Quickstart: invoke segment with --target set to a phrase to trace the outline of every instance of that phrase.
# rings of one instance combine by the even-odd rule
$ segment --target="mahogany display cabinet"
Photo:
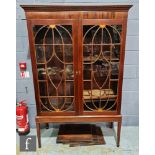
[[[110,122],[112,126],[113,122],[118,122],[117,133],[117,146],[119,146],[122,119],[121,110],[121,105],[122,87],[125,49],[126,33],[128,12],[132,5],[103,5],[91,6],[59,5],[20,5],[25,11],[27,22],[27,24],[31,59],[32,63],[33,79],[35,91],[35,97],[37,110],[36,123],[38,142],[39,148],[41,145],[40,124],[44,123],[48,125],[48,123],[85,122]]]

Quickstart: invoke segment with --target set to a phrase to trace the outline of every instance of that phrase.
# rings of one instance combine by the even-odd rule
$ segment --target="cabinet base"
[[[119,147],[120,143],[121,123],[122,125],[122,116],[120,115],[96,115],[94,116],[36,116],[36,126],[37,130],[38,146],[40,149],[41,145],[41,137],[40,128],[40,124],[45,123],[61,123],[80,122],[78,123],[83,122],[95,122],[93,123],[98,122],[117,122],[117,137],[116,146]]]

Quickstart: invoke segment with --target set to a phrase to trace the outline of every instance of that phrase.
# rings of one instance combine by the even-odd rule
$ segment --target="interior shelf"
[[[58,45],[56,46],[61,45],[67,46],[65,45],[72,46],[72,44],[33,44],[37,46],[41,46],[54,45]]]
[[[108,43],[104,43],[100,44],[102,43],[98,44],[96,43],[97,44],[93,43],[94,44],[90,43],[88,44],[84,44],[82,45],[87,46],[100,45],[110,45],[114,46],[117,45],[121,45],[121,43],[111,43],[113,44]]]
[[[111,89],[103,89],[101,90],[97,89],[93,89],[91,90],[83,90],[83,97],[85,100],[90,99],[101,99],[110,98],[114,98],[118,95],[115,95],[113,90]]]
[[[84,64],[87,64],[85,62],[89,63],[88,62],[94,63],[92,62],[96,61],[101,61],[103,60],[94,56],[93,57],[92,59],[89,55],[88,57],[84,57],[83,61],[84,59]],[[108,60],[115,61],[119,61],[119,58],[113,58],[109,59],[109,57],[104,57]]]

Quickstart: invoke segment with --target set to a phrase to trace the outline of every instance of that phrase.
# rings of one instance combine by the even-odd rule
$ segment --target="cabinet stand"
[[[38,142],[38,146],[40,149],[41,145],[41,139],[40,124],[45,123],[71,123],[71,122],[73,123],[78,122],[76,123],[85,122],[109,122],[114,123],[112,122],[117,122],[117,140],[116,144],[118,148],[120,144],[120,137],[121,129],[122,117],[121,115],[109,116],[105,116],[105,115],[103,116],[99,115],[101,116],[96,115],[98,116],[92,116],[91,118],[88,116],[52,116],[54,117],[46,116],[37,116],[36,119],[37,134]]]

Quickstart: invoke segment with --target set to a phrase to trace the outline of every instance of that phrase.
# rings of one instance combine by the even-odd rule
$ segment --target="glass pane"
[[[84,90],[88,90],[91,89],[91,82],[89,81],[84,81]]]
[[[83,59],[85,62],[89,62],[91,58],[92,50],[92,46],[85,45],[84,47],[83,45]]]
[[[60,37],[55,37],[55,42],[56,44],[60,43],[67,44],[72,44],[72,27],[69,25],[59,25],[56,27],[57,35]]]
[[[44,53],[43,46],[41,45],[37,45],[35,46],[36,52],[36,59],[37,63],[43,63],[44,61]]]
[[[64,50],[62,45],[56,45],[52,47],[54,48],[53,49],[55,53],[55,55],[59,60],[59,61],[63,63],[64,61],[64,51],[62,50]]]
[[[97,29],[97,27],[95,26],[87,25],[89,26],[84,26],[83,29],[83,34],[84,44],[91,44],[92,42],[93,37]]]
[[[104,108],[104,110],[110,110],[112,111],[116,109],[116,100],[114,99],[105,100],[107,99],[104,100],[103,98],[102,100],[96,99],[88,99],[90,100],[86,99],[88,100],[84,100],[84,111],[95,111],[102,112]],[[94,110],[95,109],[97,110]]]
[[[113,94],[116,95],[117,95],[117,91],[118,81],[111,81],[111,86],[110,86],[113,91]]]
[[[46,35],[48,30],[48,26],[40,25],[36,25],[33,27],[34,37],[35,44],[43,44],[44,40],[44,36]]]
[[[111,32],[112,40],[113,43],[121,43],[121,37],[122,25],[111,25],[111,30],[112,28]]]
[[[54,34],[53,29],[47,28],[47,30],[44,34],[44,42],[42,43],[47,44],[54,44],[54,36],[53,32]]]
[[[38,80],[46,80],[46,72],[45,65],[37,65],[38,76]]]
[[[92,75],[94,80],[94,84],[95,82],[97,86],[98,84],[98,87],[104,87],[105,83],[109,80],[110,70],[110,66],[108,62],[104,60],[100,60],[96,62],[93,64],[93,75]]]
[[[47,80],[48,88],[48,95],[51,96],[57,96],[57,92],[55,88],[56,82],[55,80],[55,84],[54,82],[53,84],[49,78],[48,76],[48,82]]]
[[[40,94],[40,96],[47,96],[47,89],[46,82],[39,82]]]
[[[66,96],[74,96],[74,82],[72,81],[67,81],[66,84]]]
[[[91,77],[91,65],[89,64],[84,64],[83,72],[83,76],[84,80],[89,80]]]
[[[73,80],[74,76],[73,67],[73,65],[66,65],[65,70],[66,79],[69,80]]]
[[[65,62],[73,62],[73,52],[72,54],[73,49],[71,45],[68,46],[67,44],[65,47],[64,45],[64,52]]]
[[[51,106],[49,98],[40,98],[41,110],[42,111],[44,112],[49,111],[54,111],[54,110],[53,106]]]
[[[95,34],[94,35],[94,39],[92,39],[92,43],[97,44],[102,44],[111,43],[111,36],[109,34],[108,28],[103,28],[105,29],[100,28],[100,26],[97,26],[97,29]]]
[[[117,60],[115,59],[119,60],[120,58],[120,45],[113,45],[112,50],[112,59]]]
[[[45,54],[45,58],[47,62],[49,62],[53,55],[55,48],[54,50],[54,46],[50,45],[44,45]]]
[[[118,79],[119,69],[119,63],[117,62],[111,62],[111,79]]]
[[[54,112],[69,111],[74,111],[73,107],[74,101],[74,99],[69,97],[66,98],[62,97],[57,98],[53,97],[48,97],[50,98],[42,98],[40,99],[41,107],[41,111],[49,111]]]

